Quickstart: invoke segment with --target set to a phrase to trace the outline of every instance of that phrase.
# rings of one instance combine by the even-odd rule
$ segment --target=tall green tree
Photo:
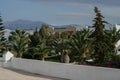
[[[42,38],[40,33],[38,29],[36,28],[31,36],[30,34],[29,37],[31,41],[29,44],[30,47],[34,47],[41,43]]]
[[[34,57],[35,59],[36,54],[39,58],[39,59],[44,60],[45,56],[46,58],[49,50],[48,49],[49,42],[48,44],[47,41],[48,43],[50,38],[48,37],[50,36],[48,31],[49,27],[47,25],[43,24],[41,28],[39,30],[36,28],[32,35],[29,35],[29,37],[31,41],[29,44],[29,48],[28,53],[30,53],[26,55],[31,55],[33,59]]]
[[[34,58],[35,51],[34,48],[35,47],[39,44],[41,44],[41,37],[37,28],[36,28],[33,33],[34,34],[29,34],[30,43],[28,45],[28,49],[27,53],[23,55],[25,59],[26,58]]]
[[[4,36],[4,28],[1,16],[0,17],[0,53],[3,53],[4,52],[6,48],[6,43],[5,45],[6,41],[6,38]]]
[[[98,63],[102,63],[103,61],[103,59],[105,55],[107,48],[107,44],[105,43],[105,39],[104,32],[105,24],[108,22],[104,21],[104,17],[102,15],[100,11],[96,6],[94,9],[94,11],[96,15],[96,16],[93,21],[94,22],[93,26],[95,30],[94,31],[92,36],[93,36],[95,40],[94,39],[94,43],[95,47],[94,48],[95,52],[94,50],[95,61]]]
[[[48,29],[49,31],[49,26],[45,24],[42,24],[41,29],[40,28],[39,32],[42,38],[46,38],[50,35]]]
[[[10,33],[9,40],[10,44],[10,48],[16,55],[16,57],[22,57],[23,53],[27,50],[28,44],[30,41],[30,39],[28,37],[28,33],[25,33],[27,32],[21,29],[16,29],[16,30]]]

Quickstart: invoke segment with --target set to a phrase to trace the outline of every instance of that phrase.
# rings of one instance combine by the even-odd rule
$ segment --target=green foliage
[[[45,59],[48,55],[49,50],[47,44],[49,36],[48,32],[47,28],[48,30],[48,26],[43,24],[41,28],[41,29],[38,30],[37,27],[31,36],[30,34],[29,37],[31,41],[29,44],[28,56],[29,55],[31,55],[33,59],[34,57],[35,59],[36,55],[38,55],[40,60],[44,60],[44,57]]]
[[[4,26],[3,25],[1,15],[0,18],[0,53],[2,53],[3,55],[3,53],[6,49],[6,40],[4,36]]]
[[[61,34],[61,38],[67,39],[71,38],[72,35],[68,32],[62,32]]]
[[[46,41],[48,37],[49,39],[48,26],[43,24],[41,28],[41,29],[38,30],[37,27],[31,36],[30,34],[29,37],[31,41],[32,42],[28,45],[32,47],[33,47],[37,45],[37,44],[41,44],[42,40],[42,39],[46,39]]]
[[[105,37],[106,43],[109,47],[109,52],[111,52],[115,54],[116,54],[116,45],[117,43],[120,39],[120,30],[118,30],[114,27],[112,28],[109,29],[111,30],[106,30],[105,33]]]
[[[90,31],[89,29],[84,29],[80,31],[76,31],[76,33],[72,35],[71,32],[62,32],[59,36],[59,38],[54,37],[57,35],[50,34],[53,32],[50,33],[49,30],[50,29],[48,25],[44,24],[42,26],[40,29],[35,29],[32,35],[28,35],[24,30],[17,29],[14,31],[10,33],[9,41],[10,45],[9,49],[13,50],[11,51],[17,54],[15,55],[18,57],[30,58],[43,60],[45,59],[49,61],[54,61],[68,63],[70,62],[68,61],[75,62],[82,64],[86,62],[87,64],[86,60],[87,60],[91,59],[95,61],[92,64],[104,66],[120,67],[120,55],[116,55],[116,43],[119,41],[120,37],[120,30],[117,30],[115,27],[110,29],[111,30],[105,30],[105,25],[108,22],[104,21],[104,17],[102,15],[100,11],[96,6],[94,9],[94,11],[96,15],[93,21],[94,22],[93,25],[94,31]],[[0,51],[2,51],[3,50],[5,46],[3,45],[5,41],[5,40],[3,36],[4,34],[3,29],[4,31],[4,27],[2,25],[2,21],[0,16]],[[70,60],[69,58],[70,55]]]
[[[51,44],[51,49],[55,51],[57,53],[55,54],[61,55],[61,62],[70,62],[65,60],[68,60],[69,56],[68,56],[70,47],[69,46],[68,42],[70,41],[66,38],[60,38],[58,39],[54,39],[52,43]],[[65,59],[66,54],[68,57],[66,57]]]
[[[72,42],[70,43],[72,50],[72,52],[73,56],[71,57],[75,57],[76,60],[74,60],[81,63],[85,61],[83,61],[84,59],[85,57],[86,59],[86,53],[89,52],[85,50],[90,50],[88,51],[92,50],[92,44],[91,46],[93,39],[91,38],[90,37],[92,33],[93,32],[85,29],[84,30],[76,32],[76,33],[77,34],[73,35]]]
[[[46,45],[45,40],[43,40],[41,44],[38,44],[35,48],[34,46],[35,53],[39,55],[40,56],[40,60],[43,60],[44,62],[44,57],[45,59],[48,55],[48,49]],[[35,54],[34,53],[34,55],[35,55]]]
[[[103,62],[103,58],[105,55],[105,53],[107,49],[108,48],[106,43],[105,42],[104,29],[105,25],[107,22],[103,20],[104,18],[101,13],[96,6],[94,9],[94,13],[95,11],[96,16],[93,21],[94,22],[93,26],[95,29],[95,30],[92,35],[92,36],[94,39],[94,44],[93,42],[94,48],[94,56],[96,60],[97,63],[102,63]]]
[[[49,27],[49,26],[45,24],[44,24],[41,26],[41,30],[40,28],[39,32],[42,38],[47,38],[49,35],[49,31],[48,33]]]
[[[24,30],[18,29],[16,29],[16,30],[10,33],[9,40],[9,44],[10,42],[9,46],[10,50],[12,50],[16,55],[16,57],[22,57],[22,55],[27,49],[28,44],[30,41],[29,37],[28,39],[28,35]]]
[[[60,38],[53,38],[50,45],[50,50],[51,48],[52,52],[53,50],[56,55],[60,55],[61,59],[59,60],[64,63],[69,63],[70,59],[69,57],[70,51],[70,49],[69,42],[71,38],[69,37],[71,36],[68,32],[65,32],[61,33],[62,34],[58,37]]]
[[[118,62],[120,66],[120,58],[120,54],[118,55],[113,55],[112,57],[112,61],[117,62]],[[119,69],[120,67],[119,65]]]
[[[30,47],[34,47],[38,45],[38,44],[42,44],[41,43],[42,38],[40,33],[39,32],[37,28],[36,28],[32,35],[29,35],[29,37],[31,41],[29,44]]]

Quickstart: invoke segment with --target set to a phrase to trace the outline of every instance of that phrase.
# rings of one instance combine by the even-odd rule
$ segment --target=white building
[[[120,25],[119,24],[115,24],[116,29],[119,30],[120,29]]]
[[[119,40],[116,45],[116,48],[117,54],[120,54],[120,40]],[[120,30],[120,25],[116,24],[115,26],[117,30]]]

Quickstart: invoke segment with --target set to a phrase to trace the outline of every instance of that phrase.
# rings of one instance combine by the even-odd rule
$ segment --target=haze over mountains
[[[17,21],[13,21],[5,22],[4,25],[6,29],[15,30],[13,29],[19,28],[28,30],[32,30],[36,28],[37,27],[41,27],[42,24],[47,24],[45,23],[40,21],[36,21],[26,20],[15,20]]]
[[[10,34],[11,31],[16,29],[17,28],[24,29],[28,31],[29,31],[29,33],[33,32],[33,31],[37,26],[37,28],[41,28],[42,24],[46,24],[51,27],[60,28],[64,28],[68,26],[72,26],[76,27],[76,30],[82,30],[84,28],[88,28],[88,26],[83,25],[71,24],[67,25],[57,26],[51,25],[41,21],[37,21],[25,20],[15,20],[17,21],[12,21],[6,22],[4,23],[5,31],[5,37],[7,38]],[[105,27],[108,29],[109,27],[110,26]]]
[[[12,21],[6,22],[4,23],[5,29],[8,29],[13,30],[17,28],[19,28],[29,30],[33,30],[37,27],[38,28],[40,28],[42,24],[46,24],[50,26],[55,27],[57,28],[70,26],[70,25],[57,26],[51,25],[41,21],[37,21],[25,20],[19,19],[21,20]],[[83,25],[71,24],[71,26],[74,26],[77,28],[81,28],[86,27],[84,25],[82,26]]]

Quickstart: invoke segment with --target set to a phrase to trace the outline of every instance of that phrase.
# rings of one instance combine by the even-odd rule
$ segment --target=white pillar
[[[13,54],[12,53],[8,51],[9,52],[4,53],[3,56],[3,61],[6,62],[10,61],[10,60],[13,56]]]

